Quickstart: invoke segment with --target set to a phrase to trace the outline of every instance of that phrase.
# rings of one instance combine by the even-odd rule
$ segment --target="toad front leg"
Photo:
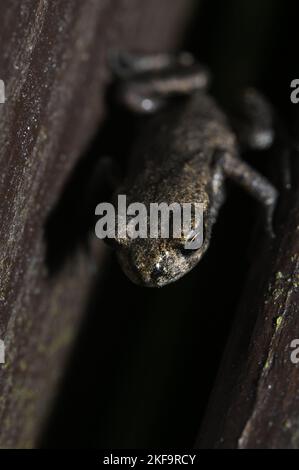
[[[270,236],[274,237],[273,226],[273,214],[275,209],[278,196],[278,192],[270,182],[245,162],[236,157],[231,155],[228,153],[223,153],[220,158],[225,175],[233,180],[244,188],[249,193],[262,204],[265,210],[266,214],[267,230]]]
[[[238,119],[233,119],[235,129],[239,142],[243,148],[248,148],[252,150],[264,150],[272,146],[274,142],[276,134],[272,107],[262,95],[253,88],[247,88],[239,97],[237,106],[238,110],[237,113]],[[244,161],[239,159],[228,153],[223,152],[221,156],[222,165],[225,175],[233,180],[240,185],[263,205],[266,215],[266,224],[268,233],[273,237],[274,236],[272,219],[278,196],[278,193],[272,184]]]

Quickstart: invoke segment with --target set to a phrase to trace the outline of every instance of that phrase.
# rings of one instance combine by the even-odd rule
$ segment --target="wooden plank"
[[[59,379],[63,373],[65,361],[73,338],[76,333],[95,274],[105,261],[102,249],[90,256],[80,247],[55,275],[50,275],[46,261],[45,226],[48,217],[59,198],[67,179],[83,151],[105,116],[105,95],[110,76],[107,66],[107,50],[116,47],[161,50],[174,47],[179,39],[190,4],[189,0],[147,0],[142,2],[135,0],[66,0],[62,2],[23,0],[3,0],[1,4],[0,27],[0,79],[5,81],[7,102],[0,105],[0,150],[1,172],[0,195],[0,312],[0,337],[6,344],[6,363],[0,367],[0,447],[33,447],[37,440]]]
[[[282,194],[278,214],[277,239],[270,245],[268,239],[257,249],[250,275],[223,359],[197,443],[199,448],[299,448],[299,421],[298,417],[299,403],[299,382],[298,365],[291,362],[292,341],[298,337],[299,327],[299,224],[298,155],[294,155],[292,172],[293,176],[292,191]]]

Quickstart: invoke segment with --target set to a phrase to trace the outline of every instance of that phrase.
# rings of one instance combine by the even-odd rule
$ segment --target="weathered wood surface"
[[[0,447],[33,447],[37,441],[64,365],[73,338],[76,333],[92,281],[97,270],[97,263],[103,263],[104,254],[100,251],[97,258],[91,257],[80,248],[55,275],[50,276],[45,260],[45,222],[57,202],[69,174],[105,115],[104,95],[110,78],[106,58],[107,52],[111,47],[136,48],[147,50],[161,50],[173,47],[179,39],[191,2],[182,0],[87,0],[66,0],[58,2],[43,0],[3,0],[0,7],[0,77],[6,84],[7,102],[0,106],[0,157],[1,163],[0,198],[0,337],[6,344],[6,363],[0,366]]]
[[[299,448],[299,364],[294,364],[291,360],[291,342],[299,336],[299,190],[298,153],[293,159],[293,186],[291,191],[282,194],[278,217],[277,239],[271,244],[266,240],[252,258],[252,268],[249,280],[227,345],[197,444],[201,448]]]

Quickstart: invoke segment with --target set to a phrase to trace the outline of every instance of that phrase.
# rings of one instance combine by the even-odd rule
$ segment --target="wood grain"
[[[106,112],[104,96],[111,77],[107,65],[107,52],[113,47],[134,48],[145,50],[164,50],[177,46],[191,3],[181,0],[147,1],[127,0],[65,0],[60,2],[44,0],[3,0],[0,9],[0,77],[6,84],[6,103],[0,105],[0,161],[1,165],[0,196],[0,336],[6,343],[6,363],[0,366],[0,447],[34,447],[49,409],[73,339],[76,334],[95,274],[104,264],[104,250],[98,249],[98,255],[91,256],[80,247],[55,275],[50,275],[46,261],[45,224],[50,213],[58,202],[68,176],[103,120]]]
[[[255,256],[252,257],[252,268],[239,310],[237,314],[216,381],[215,385],[197,443],[200,448],[299,448],[299,366],[291,361],[292,341],[299,337],[299,225],[298,152],[293,157],[293,176],[292,189],[281,194],[277,217],[277,237],[272,244],[266,239],[260,246],[256,246]]]

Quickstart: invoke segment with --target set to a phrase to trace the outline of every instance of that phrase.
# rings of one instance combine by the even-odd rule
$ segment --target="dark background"
[[[247,275],[250,265],[254,263],[258,241],[262,237],[261,216],[256,203],[234,185],[228,185],[228,197],[215,227],[212,243],[202,262],[188,275],[177,283],[159,290],[146,289],[134,286],[121,271],[111,250],[105,272],[94,285],[82,327],[76,343],[48,425],[41,440],[42,447],[190,447],[194,444]],[[212,72],[213,80],[211,92],[225,108],[236,88],[253,84],[267,96],[289,129],[294,128],[296,108],[290,102],[290,81],[298,76],[298,62],[296,58],[297,16],[289,3],[281,0],[246,1],[234,0],[223,1],[207,0],[196,3],[185,30],[185,39],[182,47],[194,53],[200,62],[207,64]],[[88,178],[94,163],[94,152],[115,154],[119,158],[128,157],[130,145],[135,137],[134,125],[123,111],[119,110],[112,100],[110,114],[90,148],[71,177],[67,188],[50,222],[48,231],[49,263],[59,270],[51,253],[51,246],[55,241],[52,228],[63,211],[69,197],[73,200],[81,193],[76,182],[79,174]],[[279,185],[279,178],[269,152],[264,155],[246,155],[247,159]],[[87,222],[83,220],[82,227],[87,226]]]

